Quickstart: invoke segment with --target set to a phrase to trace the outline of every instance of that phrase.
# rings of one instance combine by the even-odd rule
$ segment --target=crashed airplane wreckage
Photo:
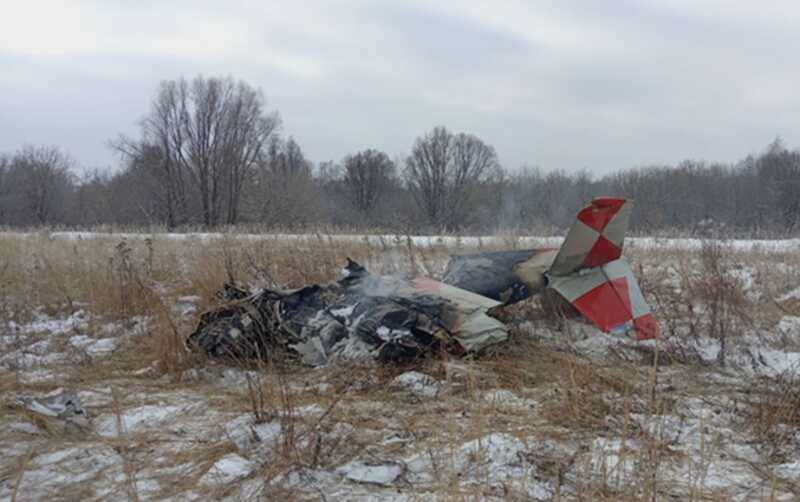
[[[314,285],[287,291],[265,289],[252,294],[228,284],[222,296],[231,302],[218,309],[203,314],[198,327],[188,338],[188,343],[213,357],[266,359],[277,350],[298,356],[306,365],[322,366],[333,359],[377,358],[382,361],[403,361],[443,350],[456,354],[475,352],[508,339],[507,327],[492,315],[502,306],[517,302],[550,288],[558,292],[589,320],[605,332],[634,334],[640,340],[655,337],[656,324],[629,265],[620,257],[633,202],[619,198],[595,198],[578,215],[561,248],[490,252],[452,256],[441,281],[428,278],[403,279],[393,276],[375,276],[349,258],[340,280],[324,285]]]

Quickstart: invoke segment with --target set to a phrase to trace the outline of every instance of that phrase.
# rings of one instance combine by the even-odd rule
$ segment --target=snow
[[[82,450],[78,447],[57,451],[47,454],[40,455],[35,458],[34,463],[41,466],[58,463],[70,457],[76,456]]]
[[[110,353],[117,347],[118,340],[114,338],[107,338],[97,339],[91,338],[85,335],[73,335],[69,340],[74,347],[84,350],[87,354],[95,356]]]
[[[83,310],[78,310],[66,318],[60,319],[51,317],[42,313],[38,313],[36,319],[29,323],[20,325],[11,320],[7,323],[10,332],[23,333],[23,334],[44,333],[58,335],[78,331],[85,331],[88,327],[88,314]]]
[[[523,399],[519,397],[510,390],[502,389],[497,389],[484,392],[481,397],[486,402],[496,409],[502,411],[516,412],[530,410],[536,407],[538,403],[534,400],[530,399]]]
[[[525,452],[530,450],[522,440],[509,434],[496,432],[464,443],[454,451],[446,449],[435,452],[425,452],[414,455],[406,460],[407,478],[411,483],[431,483],[439,476],[451,477],[467,484],[479,482],[495,488],[512,488],[525,493],[529,498],[550,499],[554,493],[549,483],[536,480],[536,467],[525,459]]]
[[[633,478],[636,472],[637,467],[636,462],[638,454],[634,451],[629,451],[631,445],[625,445],[623,441],[619,439],[598,438],[593,441],[591,462],[593,471],[596,476],[613,480],[619,479],[625,481]]]
[[[800,461],[796,461],[794,462],[780,464],[775,467],[776,474],[781,477],[787,479],[797,482],[800,481]]]
[[[255,467],[253,463],[238,454],[230,453],[217,460],[205,475],[201,479],[200,483],[205,485],[222,484],[226,484],[249,475]]]
[[[441,388],[440,382],[431,376],[415,371],[408,371],[394,378],[392,382],[393,386],[402,388],[408,392],[419,397],[430,398],[435,397]]]
[[[80,490],[81,483],[87,483],[91,480],[98,480],[104,483],[124,476],[122,469],[123,462],[121,457],[108,445],[94,443],[60,450],[55,450],[35,456],[22,477],[17,492],[24,497],[17,500],[74,499],[66,492],[71,488]],[[9,500],[12,485],[0,482],[0,500]]]
[[[348,480],[360,483],[368,483],[387,486],[391,484],[402,474],[402,467],[394,463],[378,464],[366,464],[362,462],[356,461],[347,464],[336,470]]]
[[[234,443],[239,451],[246,451],[260,444],[270,446],[274,444],[281,432],[281,426],[279,422],[256,423],[255,422],[252,414],[244,414],[224,424],[225,436]]]
[[[197,304],[201,302],[202,298],[196,295],[189,295],[185,296],[182,296],[176,299],[176,302],[173,308],[183,316],[189,316],[193,314],[197,311]]]
[[[778,332],[786,336],[786,335],[795,337],[796,340],[800,340],[800,316],[783,316],[779,322],[777,328]]]
[[[770,376],[777,376],[783,374],[794,374],[800,371],[800,352],[788,352],[781,350],[773,349],[766,347],[757,348],[758,359],[765,365],[764,373]]]
[[[800,345],[779,343],[781,341],[771,333],[763,334],[755,334],[751,333],[728,338],[725,356],[726,367],[730,370],[738,372],[740,377],[757,375],[774,377],[784,373],[800,371]],[[718,362],[722,347],[721,340],[707,336],[681,337],[664,337],[663,346],[676,353],[688,353],[696,355],[705,365],[713,365]],[[776,332],[795,342],[800,341],[800,318],[785,315],[776,326]]]
[[[0,357],[0,366],[10,369],[14,368],[19,369],[26,369],[58,364],[64,362],[66,358],[65,354],[56,352],[44,355],[39,355],[25,352],[24,350],[18,350],[6,354]]]
[[[19,432],[27,434],[37,434],[41,431],[34,425],[30,423],[24,422],[15,422],[8,426],[9,430],[13,432]]]
[[[739,282],[740,290],[744,292],[745,296],[748,301],[757,301],[761,295],[760,291],[754,291],[756,270],[751,267],[745,266],[738,266],[740,267],[730,269],[727,271],[727,275]]]
[[[780,303],[786,302],[792,300],[800,300],[800,287],[798,287],[782,295],[775,300]]]
[[[406,246],[409,239],[415,246],[424,247],[446,246],[455,249],[479,247],[493,245],[509,246],[512,242],[519,247],[544,248],[560,247],[564,237],[532,236],[469,236],[447,235],[420,235],[410,236],[395,234],[329,234],[324,236],[325,242],[338,243],[364,243],[381,248]],[[220,233],[205,232],[191,233],[116,233],[69,231],[60,231],[48,233],[48,239],[65,241],[107,239],[119,240],[123,239],[130,240],[209,241],[223,239],[235,239],[243,241],[263,241],[319,243],[321,237],[317,234],[288,234],[282,233],[268,234]],[[730,239],[723,242],[735,251],[759,251],[769,253],[780,253],[793,252],[800,248],[800,239],[763,240],[741,239]],[[691,238],[629,237],[625,239],[627,247],[640,249],[667,248],[693,251],[702,249],[704,239]],[[41,233],[9,232],[1,232],[6,236],[20,238],[38,238]]]
[[[100,436],[107,437],[116,437],[120,435],[140,432],[148,428],[156,426],[160,423],[172,418],[172,417],[183,409],[179,406],[169,405],[146,405],[127,410],[121,414],[121,418],[122,430],[120,431],[118,425],[118,417],[113,414],[108,414],[98,417],[94,422],[96,431]]]

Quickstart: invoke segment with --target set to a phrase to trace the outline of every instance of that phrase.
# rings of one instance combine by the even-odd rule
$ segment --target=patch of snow
[[[529,399],[524,399],[519,397],[511,391],[506,389],[495,389],[483,393],[481,396],[484,401],[492,405],[495,409],[509,411],[518,411],[531,410],[538,404],[535,400]]]
[[[88,326],[88,314],[83,310],[78,310],[71,315],[64,319],[52,318],[45,314],[38,314],[35,320],[27,324],[20,325],[12,322],[8,324],[11,331],[14,332],[29,334],[35,333],[64,334],[76,331],[85,331]]]
[[[104,338],[97,340],[93,343],[87,348],[87,352],[92,355],[96,355],[110,353],[116,348],[118,343],[117,339],[111,338]]]
[[[652,437],[664,443],[669,444],[679,443],[685,424],[685,419],[674,415],[650,415],[631,413],[629,418],[637,424]]]
[[[780,303],[786,302],[792,300],[800,300],[800,286],[794,289],[777,298],[776,297],[776,301]]]
[[[174,305],[175,310],[183,316],[188,316],[194,314],[197,310],[197,304],[201,302],[202,298],[196,295],[189,295],[187,296],[182,296],[177,298]]]
[[[50,340],[41,340],[39,341],[27,346],[24,351],[26,352],[38,355],[44,355],[49,352],[50,346]]]
[[[461,484],[488,483],[489,487],[496,488],[500,496],[507,496],[506,489],[524,493],[529,498],[550,500],[554,494],[552,488],[548,482],[541,482],[536,479],[536,466],[527,460],[525,454],[529,449],[520,439],[506,433],[495,432],[483,437],[464,443],[454,451],[448,449],[418,453],[406,460],[406,477],[410,483],[431,483],[438,477],[457,479]]]
[[[100,443],[95,443],[55,451],[34,457],[21,479],[18,493],[26,500],[46,500],[56,498],[72,498],[63,494],[65,488],[96,480],[106,483],[124,475],[122,471],[123,460],[110,446]],[[0,500],[8,500],[12,484],[0,483]],[[99,492],[119,488],[103,484],[97,487]]]
[[[336,470],[347,479],[353,482],[375,484],[385,486],[391,485],[401,474],[402,470],[401,466],[393,463],[375,464],[367,464],[359,461],[355,461],[344,465]]]
[[[399,387],[419,397],[433,398],[437,395],[441,387],[441,383],[433,377],[417,371],[408,371],[394,378],[392,382],[393,386]]]
[[[0,357],[0,366],[10,369],[25,369],[52,365],[65,362],[67,358],[66,354],[59,352],[51,352],[46,354],[40,355],[33,353],[29,353],[24,349],[20,349],[8,353]]]
[[[333,471],[318,469],[313,469],[297,466],[285,472],[278,474],[273,480],[268,483],[272,486],[280,486],[294,490],[312,490],[318,493],[321,488],[331,488],[335,485],[339,485],[341,481],[340,476]],[[333,498],[333,495],[326,489],[326,493]]]
[[[117,239],[140,240],[145,239],[179,241],[190,240],[208,241],[222,239],[234,239],[253,242],[270,241],[308,243],[318,243],[321,237],[317,234],[254,234],[217,232],[173,233],[119,233],[68,231],[49,233],[48,238],[55,240],[80,240]],[[405,246],[409,240],[417,247],[429,247],[444,246],[456,248],[476,248],[492,245],[508,245],[508,238],[503,236],[475,236],[441,235],[405,236],[393,234],[374,235],[358,234],[332,234],[323,236],[328,242],[363,243],[383,248]],[[640,249],[648,249],[657,248],[664,249],[701,250],[704,239],[689,238],[628,237],[626,241],[626,247]],[[800,239],[765,240],[745,239],[724,240],[735,251],[746,251],[757,250],[767,253],[779,253],[792,252],[800,247]],[[564,242],[562,237],[526,236],[516,238],[517,245],[521,247],[532,247],[557,248]],[[40,233],[2,232],[6,235],[11,235],[23,238],[37,238]]]
[[[320,404],[313,403],[313,404],[301,406],[294,410],[295,414],[301,416],[307,416],[322,415],[326,410]]]
[[[754,281],[755,270],[751,267],[743,266],[738,268],[734,268],[727,270],[727,275],[737,280],[741,289],[745,294],[746,298],[751,301],[756,301],[761,297],[761,293],[758,291],[754,291],[755,279]]]
[[[616,334],[607,334],[600,331],[596,327],[581,323],[573,322],[570,329],[578,328],[582,331],[585,338],[574,343],[575,348],[583,354],[591,358],[606,358],[609,354],[609,347],[615,346],[629,340],[623,336]]]
[[[15,422],[8,426],[9,430],[13,432],[19,432],[29,434],[37,434],[41,431],[34,425],[30,423],[26,422]]]
[[[67,458],[76,456],[83,449],[75,447],[74,448],[70,448],[36,456],[33,462],[38,465],[41,466],[58,463]]]
[[[757,348],[758,359],[764,366],[763,373],[770,376],[775,376],[786,373],[797,373],[800,369],[800,352],[789,352],[773,349],[766,347]]]
[[[60,381],[63,377],[62,373],[57,373],[53,371],[45,369],[35,369],[22,372],[18,374],[19,383],[27,385],[51,381],[57,379]]]
[[[224,428],[226,436],[234,443],[239,451],[246,451],[258,444],[263,444],[272,445],[279,436],[281,432],[281,425],[277,422],[272,422],[256,424],[251,414],[244,414],[232,420],[225,424]]]
[[[98,355],[110,353],[117,347],[118,340],[114,338],[108,338],[96,339],[83,335],[75,335],[69,338],[70,344],[85,351],[90,355]]]
[[[79,391],[78,396],[83,404],[88,407],[98,407],[107,405],[112,402],[112,396],[111,398],[112,391],[111,387],[105,386],[107,387],[95,387],[91,389]]]
[[[793,462],[776,465],[775,470],[776,474],[782,478],[788,479],[796,482],[800,480],[800,461]]]
[[[747,465],[741,462],[726,460],[717,460],[708,463],[706,466],[700,466],[699,475],[696,481],[698,485],[706,489],[717,490],[725,490],[735,486],[739,489],[753,490],[762,485],[763,481],[757,476],[753,472]],[[739,498],[739,500],[750,500],[747,498]]]
[[[699,337],[693,345],[702,360],[709,363],[717,361],[717,360],[722,349],[721,345],[719,341],[708,337]]]
[[[777,328],[778,331],[785,336],[790,336],[795,338],[800,339],[800,316],[784,316],[779,322]]]
[[[219,459],[201,478],[200,483],[205,485],[224,484],[234,481],[247,476],[252,472],[255,466],[252,462],[239,455],[234,453],[230,453]]]
[[[635,451],[629,451],[631,448],[631,442],[625,444],[619,439],[596,438],[593,443],[591,460],[593,472],[604,479],[615,479],[628,480],[633,479],[638,469],[636,463],[637,455]]]
[[[121,434],[139,432],[174,417],[183,408],[173,405],[145,405],[139,407],[130,409],[123,412],[121,419],[122,427],[122,431],[118,430],[118,419],[116,415],[112,414],[103,415],[97,418],[94,422],[96,432],[103,437],[116,437]]]

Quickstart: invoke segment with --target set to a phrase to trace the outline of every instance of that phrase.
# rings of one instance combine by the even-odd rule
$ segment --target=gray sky
[[[349,152],[368,147],[383,149],[391,156],[406,155],[416,137],[437,125],[476,134],[495,147],[504,166],[538,165],[546,169],[589,169],[598,174],[647,163],[673,163],[685,158],[732,161],[763,148],[779,133],[791,147],[800,145],[800,3],[795,0],[755,2],[716,0],[623,1],[379,1],[375,0],[303,1],[0,0],[0,152],[10,152],[25,143],[61,145],[83,166],[102,167],[117,164],[105,142],[121,133],[134,134],[160,80],[198,75],[232,75],[264,90],[270,106],[281,112],[284,134],[294,136],[312,161],[337,160]]]

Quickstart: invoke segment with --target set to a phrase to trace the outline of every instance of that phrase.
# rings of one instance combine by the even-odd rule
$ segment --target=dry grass
[[[548,331],[570,329],[572,312],[550,295],[517,305],[503,314],[513,330],[511,341],[473,360],[431,359],[410,367],[345,365],[310,372],[282,361],[240,365],[245,379],[239,388],[226,392],[204,380],[190,380],[190,370],[223,370],[186,352],[183,340],[196,322],[173,309],[181,296],[199,295],[199,312],[214,305],[219,285],[230,279],[253,285],[292,287],[335,279],[347,256],[380,273],[438,273],[449,250],[441,246],[423,249],[402,238],[376,246],[333,240],[321,234],[299,241],[225,239],[172,241],[167,239],[118,240],[113,237],[80,241],[53,241],[43,232],[23,238],[0,235],[0,296],[7,319],[22,324],[43,313],[62,316],[82,309],[92,314],[90,332],[98,331],[105,322],[146,318],[145,333],[103,359],[74,352],[73,363],[64,369],[63,383],[80,389],[112,384],[113,396],[95,412],[112,412],[122,419],[127,388],[154,395],[166,390],[204,396],[205,405],[219,413],[248,412],[256,423],[279,422],[282,431],[257,475],[265,481],[258,495],[265,499],[295,499],[277,480],[295,469],[331,469],[357,457],[408,456],[404,443],[378,447],[387,424],[414,445],[425,445],[434,467],[434,481],[420,497],[435,494],[453,500],[478,499],[489,494],[486,487],[464,489],[449,467],[460,444],[498,430],[519,437],[576,443],[576,449],[562,455],[531,448],[529,459],[556,488],[555,499],[606,500],[659,500],[670,495],[693,500],[712,500],[715,494],[698,481],[687,487],[665,486],[658,478],[663,466],[677,457],[665,435],[642,429],[631,416],[644,416],[655,423],[676,412],[679,400],[705,386],[704,368],[691,367],[696,358],[671,347],[642,358],[611,354],[604,362],[590,359],[573,350],[568,332],[563,342],[552,342],[524,325],[531,321]],[[629,254],[649,300],[669,337],[711,336],[726,342],[782,316],[781,308],[768,301],[800,281],[800,254],[779,256],[784,272],[775,269],[775,255],[710,247],[699,253],[670,250],[634,250]],[[759,383],[752,391],[745,428],[771,449],[777,462],[789,441],[787,431],[799,426],[796,381],[789,379]],[[215,497],[225,495],[196,485],[206,471],[220,458],[237,450],[229,441],[209,442],[175,453],[174,464],[192,463],[192,468],[173,478],[163,497],[194,489]],[[137,481],[153,444],[148,438],[124,434],[112,443],[125,461],[122,497],[138,500]],[[436,377],[444,386],[431,402],[390,387],[393,378],[411,368]],[[621,463],[631,462],[637,466],[632,475],[613,465],[598,468],[591,463],[593,445],[600,439],[619,441]],[[537,404],[531,409],[509,410],[483,398],[484,393],[502,388]],[[748,266],[764,295],[758,300],[744,296],[741,280],[727,273],[735,266]],[[3,392],[43,390],[3,374],[0,387]],[[680,373],[685,389],[669,391],[658,379]],[[297,410],[316,403],[323,412],[309,417]],[[704,458],[700,456],[691,479],[699,481]],[[37,416],[21,417],[47,431]],[[684,365],[693,369],[665,370],[664,364]],[[504,497],[522,500],[520,494],[510,490]],[[10,475],[22,477],[24,466]]]
[[[19,488],[21,485],[22,479],[30,461],[34,455],[35,450],[32,446],[21,460],[14,479],[14,487],[10,498],[11,502],[16,502],[18,498],[19,492]]]
[[[746,389],[745,400],[746,405],[745,412],[747,422],[769,458],[777,462],[785,461],[787,453],[791,452],[794,436],[800,425],[800,383],[796,374],[785,374],[772,378],[765,378],[754,380],[750,387]]]

